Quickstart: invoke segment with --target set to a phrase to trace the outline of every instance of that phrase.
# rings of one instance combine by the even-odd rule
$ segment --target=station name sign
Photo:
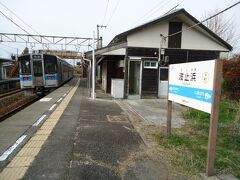
[[[215,64],[215,60],[210,60],[208,61],[194,62],[188,63],[174,64],[169,66],[169,83],[168,100],[182,104],[211,114],[212,102],[213,86],[214,78]]]

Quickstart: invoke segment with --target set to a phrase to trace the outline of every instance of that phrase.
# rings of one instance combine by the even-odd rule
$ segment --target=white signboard
[[[206,61],[187,63],[175,64],[169,66],[169,86],[168,99],[175,102],[197,109],[211,114],[212,101],[213,85],[214,78],[215,60],[209,60],[211,61]]]

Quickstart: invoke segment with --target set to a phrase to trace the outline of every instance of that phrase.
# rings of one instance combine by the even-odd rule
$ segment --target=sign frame
[[[222,74],[223,60],[219,60],[215,59],[214,72],[213,79],[212,100],[211,107],[210,120],[209,135],[208,140],[207,161],[206,172],[206,176],[213,176],[215,173],[214,169],[215,155],[216,147],[217,133],[219,114],[219,107],[221,91],[222,78]],[[167,108],[166,137],[170,137],[171,135],[171,129],[172,109],[172,102],[169,98],[169,91],[168,93]],[[168,84],[168,92],[169,90],[169,82]],[[169,78],[170,76],[170,69],[169,71]]]

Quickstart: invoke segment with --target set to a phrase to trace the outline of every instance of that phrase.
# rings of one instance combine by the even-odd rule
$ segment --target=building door
[[[168,67],[160,67],[159,70],[159,85],[158,96],[161,98],[165,98],[167,97],[168,89]]]
[[[130,60],[129,65],[129,99],[140,99],[141,93],[141,74],[142,64],[141,60]]]

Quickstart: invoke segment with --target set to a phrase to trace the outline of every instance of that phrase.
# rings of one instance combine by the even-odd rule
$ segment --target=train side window
[[[49,60],[45,60],[45,74],[50,74],[57,73],[57,62],[51,59]]]

